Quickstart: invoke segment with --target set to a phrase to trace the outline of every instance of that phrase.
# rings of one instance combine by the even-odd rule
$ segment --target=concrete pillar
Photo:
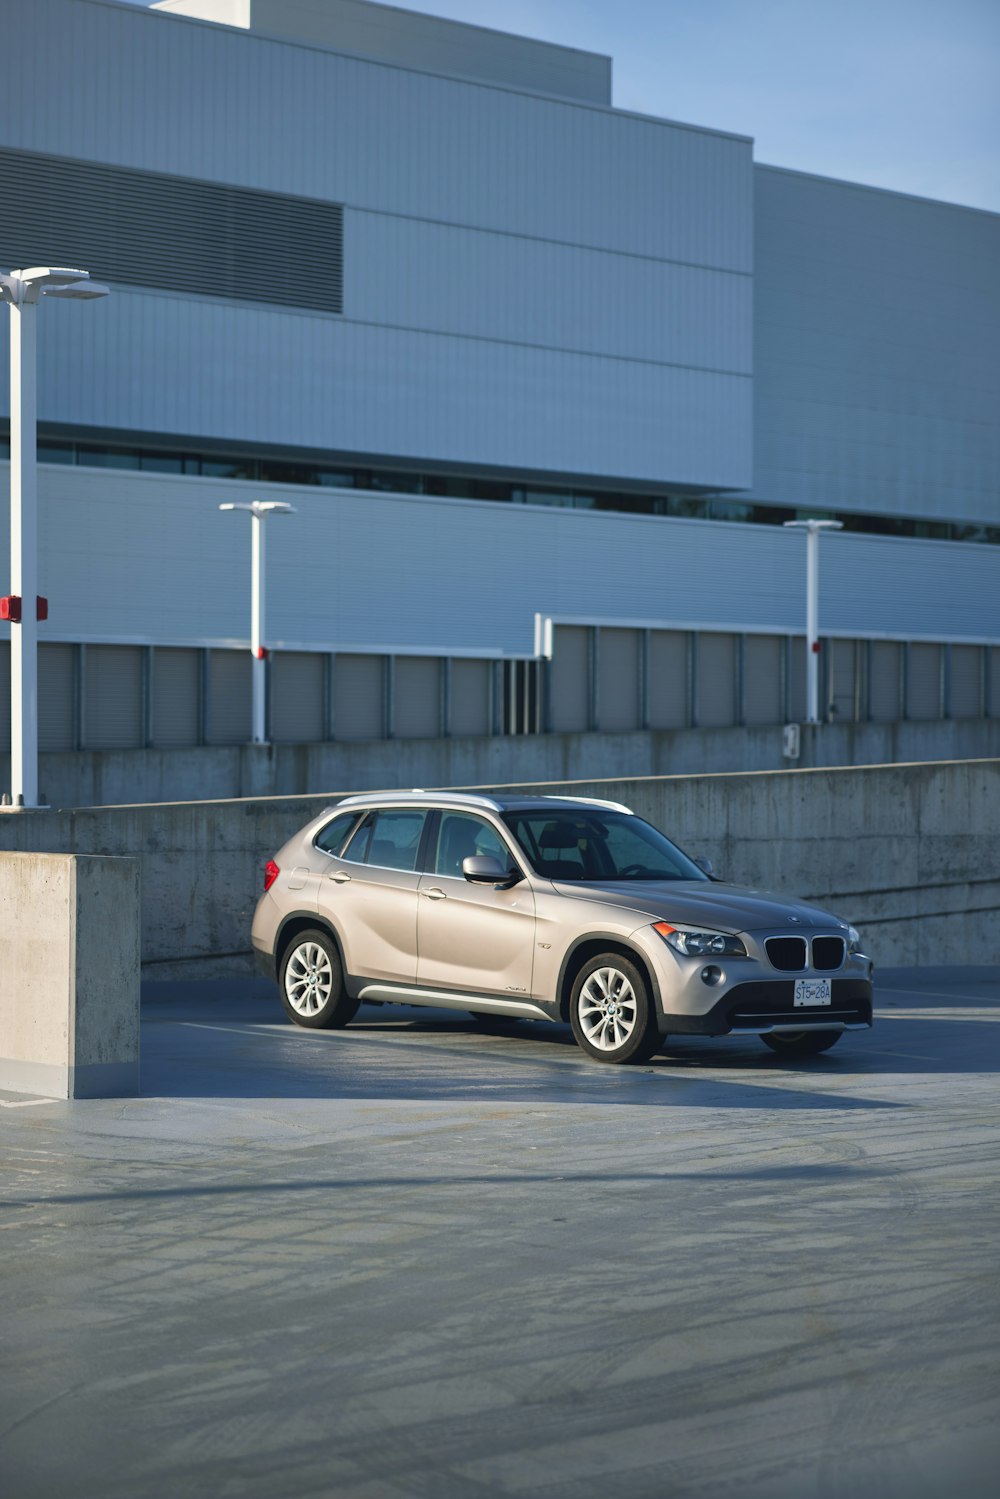
[[[32,853],[0,853],[0,1088],[66,1099],[137,1095],[139,1083],[140,865],[136,858]]]

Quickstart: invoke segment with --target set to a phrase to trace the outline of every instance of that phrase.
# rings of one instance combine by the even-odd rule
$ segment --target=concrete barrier
[[[61,1098],[135,1096],[139,1086],[140,868],[137,858],[6,852],[0,856],[0,1088]],[[27,830],[41,814],[20,814]]]
[[[922,764],[728,774],[520,783],[518,789],[602,796],[627,803],[689,851],[710,857],[721,874],[738,883],[800,895],[828,906],[863,929],[876,963],[991,964],[1000,960],[1000,759]],[[142,860],[144,979],[217,978],[251,971],[249,928],[265,862],[295,830],[345,791],[313,796],[81,809],[0,816],[0,847],[136,856]],[[402,756],[396,785],[414,785],[411,767]]]

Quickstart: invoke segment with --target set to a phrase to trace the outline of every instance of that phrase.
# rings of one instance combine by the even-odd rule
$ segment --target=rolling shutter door
[[[441,672],[439,659],[430,657],[400,657],[394,659],[393,690],[393,735],[398,738],[441,737]]]
[[[956,719],[980,717],[982,713],[981,693],[982,681],[982,647],[955,645],[950,648],[949,679],[949,716]]]
[[[155,746],[170,747],[197,746],[200,737],[200,659],[198,650],[160,647],[155,650],[153,660],[152,719],[152,741]]]
[[[252,733],[252,696],[251,679],[252,659],[248,651],[211,650],[208,660],[207,726],[206,740],[209,744],[224,745],[250,742]]]
[[[640,636],[637,630],[601,627],[597,634],[598,673],[597,702],[598,730],[605,732],[619,732],[635,730],[640,727]]]
[[[648,708],[647,715],[650,729],[682,728],[688,726],[688,665],[689,649],[687,633],[671,631],[651,631],[649,639],[648,676],[647,694]]]
[[[77,749],[76,704],[76,647],[66,644],[40,644],[38,658],[38,722],[40,751],[70,751]]]
[[[270,683],[270,737],[276,742],[304,743],[321,741],[325,738],[324,723],[324,684],[326,657],[316,653],[279,652],[272,657]]]
[[[913,720],[932,720],[941,718],[942,652],[942,646],[924,643],[915,643],[908,646],[906,678],[906,718]]]
[[[489,735],[491,725],[490,662],[454,658],[451,663],[451,683],[449,732],[454,735]]]
[[[833,706],[833,722],[853,722],[856,717],[856,642],[848,640],[829,640],[824,642],[825,661],[827,673],[827,702]]]
[[[375,655],[337,654],[334,665],[334,734],[337,739],[364,740],[384,737],[384,657]]]
[[[746,637],[744,652],[744,695],[743,716],[747,725],[774,725],[783,722],[782,675],[782,638],[775,636],[754,635]]]
[[[8,752],[11,747],[10,699],[10,645],[8,641],[0,641],[0,752]]]
[[[870,645],[869,717],[874,721],[894,721],[900,718],[900,644],[893,642],[877,641]]]
[[[549,706],[550,728],[556,732],[584,732],[589,726],[590,629],[580,626],[556,626],[554,633],[553,657],[550,666],[549,677],[550,689]]]
[[[144,744],[143,681],[143,649],[137,646],[89,646],[84,657],[84,747],[88,749],[137,748]]]
[[[699,727],[729,727],[736,723],[736,637],[729,634],[703,633],[698,636],[696,660],[696,722]]]

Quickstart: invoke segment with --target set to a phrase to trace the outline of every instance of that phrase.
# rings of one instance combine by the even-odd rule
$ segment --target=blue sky
[[[609,54],[614,58],[614,103],[620,107],[754,136],[756,160],[1000,211],[1000,0],[429,0],[395,0],[399,6]]]

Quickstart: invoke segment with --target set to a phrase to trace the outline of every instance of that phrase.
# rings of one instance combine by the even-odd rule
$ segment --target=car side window
[[[462,863],[466,857],[476,855],[493,855],[507,867],[511,862],[511,856],[502,839],[492,826],[479,817],[468,813],[441,811],[437,845],[432,865],[433,872],[441,876],[462,877]]]
[[[348,834],[355,823],[358,815],[356,811],[337,815],[317,833],[314,843],[317,848],[330,855],[339,856],[347,839]]]
[[[415,870],[425,818],[424,812],[389,809],[376,812],[370,821],[370,830],[364,859],[369,865],[408,871]],[[347,856],[358,858],[354,851],[357,838],[351,843]]]

